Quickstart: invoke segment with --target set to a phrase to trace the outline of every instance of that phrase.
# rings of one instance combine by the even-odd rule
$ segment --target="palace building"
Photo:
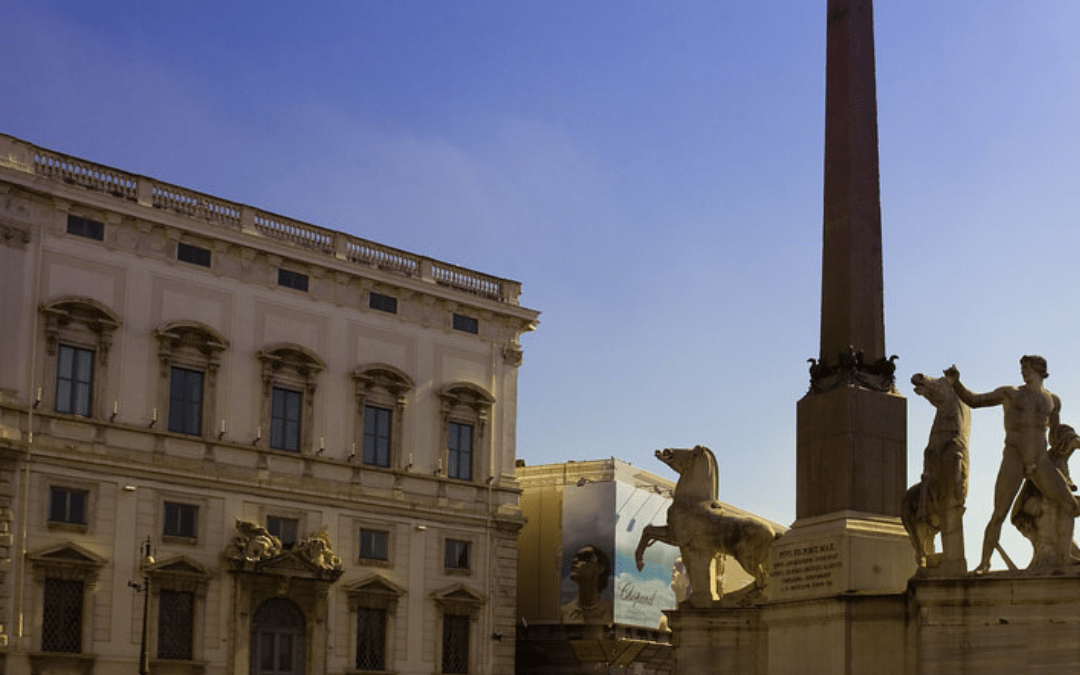
[[[518,532],[524,523],[515,473],[516,398],[522,334],[535,328],[538,313],[519,304],[520,284],[49,150],[0,134],[0,568],[0,672],[8,674],[152,672],[174,674],[464,673],[506,675],[513,673]]]

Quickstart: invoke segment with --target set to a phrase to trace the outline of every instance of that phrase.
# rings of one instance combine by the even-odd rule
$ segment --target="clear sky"
[[[542,312],[540,329],[523,338],[517,454],[530,464],[613,456],[673,479],[652,452],[666,446],[708,445],[718,453],[723,500],[785,524],[795,519],[795,403],[808,390],[807,360],[818,352],[824,108],[825,0],[738,2],[731,0],[358,0],[334,3],[9,0],[4,6],[0,61],[0,131],[43,146],[524,283],[523,304]],[[1020,383],[1018,357],[1039,352],[1049,360],[1049,387],[1063,398],[1063,421],[1080,427],[1080,346],[1077,341],[1080,220],[1080,3],[1070,0],[1019,3],[1005,0],[879,1],[875,9],[888,353],[899,355],[897,376],[909,407],[909,485],[918,478],[933,409],[910,391],[912,373],[938,374],[954,361],[972,390]],[[972,483],[965,523],[969,565],[975,566],[1002,446],[1001,410],[985,409],[973,412]],[[1006,524],[1005,550],[1025,565],[1031,547]]]

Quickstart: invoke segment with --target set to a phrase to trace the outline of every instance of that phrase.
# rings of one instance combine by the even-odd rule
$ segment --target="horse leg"
[[[638,545],[635,552],[635,561],[638,571],[642,570],[644,566],[643,558],[645,550],[655,541],[669,542],[667,526],[646,525],[643,529]]]
[[[706,608],[711,607],[714,600],[714,594],[715,580],[712,573],[712,566],[713,554],[706,551],[693,551],[681,549],[684,563],[690,580],[691,592],[689,599],[691,606],[698,608]]]

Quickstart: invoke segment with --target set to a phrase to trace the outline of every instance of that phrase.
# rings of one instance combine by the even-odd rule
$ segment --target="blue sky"
[[[735,1],[367,0],[334,3],[78,2],[12,0],[5,5],[0,57],[0,131],[54,149],[522,282],[523,304],[542,311],[540,330],[526,336],[520,387],[518,454],[530,464],[614,456],[664,476],[670,472],[651,456],[657,447],[707,444],[719,454],[722,499],[782,523],[795,519],[795,403],[807,390],[806,359],[817,355],[822,201],[825,1],[783,0],[767,5]],[[938,373],[954,361],[976,391],[1020,382],[1017,359],[1026,352],[1046,355],[1065,421],[1080,427],[1080,353],[1075,336],[1080,242],[1080,88],[1080,6],[1073,0],[1046,0],[1036,8],[1002,0],[906,1],[875,6],[888,353],[899,355],[898,378],[909,405],[909,484],[917,478],[932,411],[906,384],[913,372]],[[975,564],[1001,450],[1001,410],[975,410],[966,534],[969,564]],[[1006,525],[1005,548],[1022,563],[1030,547]]]

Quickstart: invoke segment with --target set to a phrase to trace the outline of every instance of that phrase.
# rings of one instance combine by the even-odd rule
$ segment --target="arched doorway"
[[[272,598],[262,603],[254,613],[252,625],[251,660],[250,675],[303,675],[305,671],[304,645],[305,637],[305,620],[303,614],[296,604],[284,598]]]

